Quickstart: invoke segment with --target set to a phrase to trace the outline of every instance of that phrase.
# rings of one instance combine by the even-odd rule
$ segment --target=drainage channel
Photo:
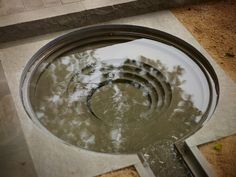
[[[105,153],[122,154],[136,153],[141,154],[144,159],[150,166],[156,176],[187,176],[191,175],[190,171],[186,168],[181,158],[174,149],[174,143],[188,137],[200,128],[203,122],[210,118],[217,104],[219,93],[219,87],[217,77],[209,62],[195,49],[184,41],[169,34],[156,30],[143,27],[124,25],[107,25],[87,28],[64,35],[47,44],[36,53],[29,62],[22,76],[21,93],[25,109],[34,122],[51,134],[69,144],[88,150]]]

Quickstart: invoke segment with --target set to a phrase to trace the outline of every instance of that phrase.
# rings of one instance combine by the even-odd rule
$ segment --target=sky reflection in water
[[[188,56],[173,47],[158,42],[145,39],[140,39],[133,41],[85,51],[73,51],[58,58],[49,63],[45,62],[39,66],[38,71],[44,71],[39,75],[33,77],[31,83],[31,103],[37,117],[46,128],[55,135],[69,143],[79,147],[100,152],[125,153],[132,153],[143,152],[155,173],[167,176],[172,176],[178,172],[180,176],[185,176],[186,172],[175,153],[173,149],[173,142],[192,131],[197,125],[207,108],[209,100],[209,92],[208,83],[200,69]]]

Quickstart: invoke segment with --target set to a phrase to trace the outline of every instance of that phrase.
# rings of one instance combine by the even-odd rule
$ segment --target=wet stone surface
[[[209,81],[204,73],[195,62],[182,52],[171,46],[158,42],[146,39],[139,39],[133,41],[85,50],[75,49],[52,60],[45,60],[38,66],[31,78],[29,90],[31,104],[37,118],[51,133],[69,143],[82,148],[98,152],[115,153],[136,153],[141,152],[149,163],[156,176],[188,176],[188,173],[174,150],[173,143],[194,131],[212,110],[212,96],[216,97],[215,90],[209,87]]]

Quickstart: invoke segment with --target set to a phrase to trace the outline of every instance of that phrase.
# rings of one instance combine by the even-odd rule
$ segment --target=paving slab
[[[1,0],[0,3],[0,16],[12,14],[22,12],[26,9],[25,8],[23,2],[20,0],[9,0],[11,1],[5,0]]]
[[[62,5],[62,2],[59,0],[43,0],[45,8],[46,7],[50,7]]]
[[[19,119],[16,111],[14,102],[11,95],[1,62],[0,63],[0,153],[0,176],[7,177],[22,177],[20,176],[28,177],[37,177],[37,173],[36,173],[32,159],[25,139]]]
[[[140,161],[136,155],[113,155],[97,153],[84,150],[62,143],[61,141],[47,134],[33,123],[25,112],[19,96],[19,88],[20,78],[24,67],[31,57],[37,50],[55,37],[55,36],[67,33],[69,31],[65,31],[60,33],[23,40],[18,42],[2,45],[1,54],[1,58],[11,92],[13,96],[21,123],[38,176],[47,177],[67,177],[80,176],[84,177],[97,175],[106,172],[134,164],[140,164]],[[167,32],[180,38],[191,44],[203,54],[210,62],[213,66],[218,76],[220,87],[220,96],[217,108],[211,119],[205,122],[202,128],[187,140],[193,145],[198,145],[222,137],[236,133],[236,101],[235,97],[236,93],[236,85],[214,61],[211,57],[175,17],[170,11],[161,11],[155,13],[120,19],[109,22],[108,24],[131,24],[149,27],[161,30]],[[143,169],[143,176],[147,175]]]

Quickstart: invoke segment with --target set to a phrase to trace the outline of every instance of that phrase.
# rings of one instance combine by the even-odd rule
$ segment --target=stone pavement
[[[198,2],[204,0],[174,0],[170,1],[162,0],[0,0],[0,42],[6,42],[49,33],[65,30],[86,26],[125,17],[133,16],[141,14],[153,12],[157,10],[165,9],[185,4]]]
[[[10,92],[1,62],[0,63],[0,177],[20,177],[24,176],[25,177],[35,177],[37,176],[36,172],[34,168],[33,162],[31,157],[29,151],[22,129],[19,118],[16,112],[15,105]]]
[[[17,110],[28,145],[38,176],[47,177],[73,177],[77,176],[88,177],[103,173],[112,170],[121,168],[128,165],[136,164],[140,164],[139,159],[134,155],[113,155],[91,152],[69,146],[63,143],[57,139],[45,133],[42,128],[40,128],[33,123],[28,117],[23,108],[19,94],[19,84],[22,71],[32,55],[41,47],[57,36],[67,33],[65,32],[58,33],[29,39],[16,42],[6,45],[2,45],[1,54],[1,58],[13,99],[16,105]],[[221,90],[219,103],[215,113],[211,119],[207,122],[206,122],[204,127],[189,139],[193,144],[197,145],[222,137],[232,134],[236,132],[236,108],[236,103],[235,99],[236,89],[236,85],[228,78],[224,72],[214,61],[177,19],[168,11],[164,11],[155,13],[116,20],[109,22],[109,24],[127,24],[140,25],[162,30],[177,36],[185,40],[196,48],[207,57],[212,64],[218,74]]]
[[[31,11],[35,10],[42,9],[50,7],[59,7],[63,6],[67,4],[74,3],[79,3],[82,5],[80,2],[85,0],[0,0],[0,16],[15,14],[23,12]]]
[[[136,164],[143,172],[143,169],[137,156],[135,155],[113,155],[96,153],[83,150],[69,146],[47,134],[33,123],[25,112],[20,99],[19,92],[19,84],[22,71],[32,55],[41,47],[56,37],[69,31],[61,31],[63,32],[49,34],[15,42],[3,44],[0,45],[0,60],[2,61],[3,67],[17,113],[20,120],[30,154],[38,176],[47,177],[89,177],[129,165]],[[220,86],[220,99],[216,111],[210,120],[206,122],[203,128],[187,140],[193,146],[201,144],[229,135],[236,133],[236,84],[233,83],[219,66],[215,63],[211,57],[200,45],[194,38],[174,16],[168,10],[154,13],[110,21],[109,24],[129,24],[145,26],[165,31],[181,38],[191,44],[207,57],[215,69],[219,78]],[[46,3],[58,2],[55,0],[24,0],[20,1],[14,0],[0,0],[0,9],[1,13],[0,22],[0,28],[5,25],[8,25],[29,20],[35,20],[35,12],[37,12],[37,18],[48,18],[54,15],[54,12],[63,14],[72,12],[71,7],[75,11],[80,8],[85,9],[94,7],[92,4],[95,0],[85,6],[87,0],[72,2],[69,0],[64,0],[57,4],[50,6],[46,6]],[[26,7],[25,2],[31,2],[26,6],[37,6],[32,2],[38,3],[38,9]],[[20,31],[27,29],[29,25],[24,28],[20,28]],[[17,7],[22,10],[10,10]],[[103,11],[99,11],[102,17]],[[110,0],[114,3],[118,1]],[[0,32],[0,36],[5,35]],[[64,30],[62,28],[57,31]],[[145,177],[145,172],[142,173]]]

